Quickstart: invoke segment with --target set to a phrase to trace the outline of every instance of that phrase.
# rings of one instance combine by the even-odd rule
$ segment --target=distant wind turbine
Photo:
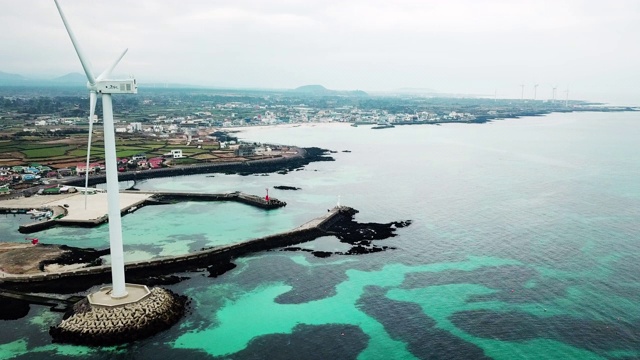
[[[552,102],[556,103],[555,102],[556,98],[557,85],[552,87]]]
[[[569,89],[567,86],[567,89],[565,91],[565,107],[568,107],[569,90]]]
[[[84,187],[88,187],[88,167],[90,152],[93,118],[98,94],[102,95],[104,134],[106,169],[110,247],[112,278],[112,290],[110,296],[115,299],[123,298],[127,296],[124,272],[124,263],[118,181],[116,158],[115,133],[113,117],[112,100],[111,94],[137,94],[137,84],[135,79],[117,80],[109,79],[111,73],[126,53],[126,48],[115,62],[96,78],[93,74],[76,38],[75,37],[57,0],[54,0],[56,6],[71,40],[88,80],[88,86],[90,97],[90,114],[86,177]],[[86,206],[86,193],[85,195],[85,208]]]
[[[537,89],[539,85],[540,84],[536,84],[533,86],[534,90],[534,95],[533,100],[535,101],[537,98]]]
[[[525,84],[521,84],[520,87],[521,85],[521,100],[524,100],[524,90]]]

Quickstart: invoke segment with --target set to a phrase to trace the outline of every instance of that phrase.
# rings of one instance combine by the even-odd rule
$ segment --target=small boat
[[[47,211],[42,211],[35,209],[33,209],[26,212],[26,214],[28,214],[32,216],[33,217],[38,217],[43,216],[47,214]]]
[[[390,128],[394,128],[395,126],[388,122],[379,122],[377,125],[372,127],[372,129],[381,129]]]

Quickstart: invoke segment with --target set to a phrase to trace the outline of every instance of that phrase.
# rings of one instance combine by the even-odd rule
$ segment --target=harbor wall
[[[243,242],[214,248],[205,249],[195,252],[182,255],[131,262],[125,264],[126,273],[128,278],[157,276],[203,268],[219,262],[224,262],[247,254],[289,246],[313,240],[330,233],[331,225],[341,217],[346,215],[350,208],[344,207],[336,207],[324,215],[313,220],[313,226],[302,226],[289,231]],[[0,287],[15,290],[66,292],[76,292],[101,283],[107,283],[111,281],[111,267],[107,265],[90,267],[58,272],[7,276],[0,279]]]

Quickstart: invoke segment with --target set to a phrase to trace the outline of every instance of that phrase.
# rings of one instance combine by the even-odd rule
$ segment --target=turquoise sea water
[[[323,147],[335,150],[335,162],[312,163],[301,171],[266,176],[206,175],[147,180],[136,186],[142,189],[233,191],[261,194],[270,187],[270,195],[288,202],[288,207],[269,212],[234,203],[189,203],[145,207],[122,219],[127,260],[179,253],[252,238],[292,228],[321,214],[339,201],[360,210],[356,220],[383,222],[412,219],[413,225],[398,230],[398,237],[380,241],[397,249],[363,256],[333,256],[321,259],[304,252],[264,252],[234,260],[239,267],[215,279],[202,272],[184,273],[189,279],[168,288],[193,298],[193,310],[175,327],[149,339],[122,347],[97,349],[51,344],[47,329],[60,321],[60,315],[34,304],[26,318],[2,322],[0,329],[0,358],[121,357],[125,358],[334,359],[628,359],[640,357],[640,185],[640,141],[640,115],[633,113],[583,113],[508,120],[479,125],[407,126],[381,130],[339,124],[249,129],[239,135],[248,140]],[[54,228],[38,234],[40,241],[92,247],[107,247],[107,226],[94,229]],[[3,241],[24,239],[16,230],[17,217],[0,218]],[[304,245],[326,251],[341,251],[343,245],[330,236]],[[277,191],[273,185],[297,186],[301,191]]]

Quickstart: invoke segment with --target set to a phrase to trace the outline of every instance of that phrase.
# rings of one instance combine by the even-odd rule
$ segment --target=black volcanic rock
[[[274,189],[283,190],[301,190],[301,188],[289,186],[280,185],[278,186],[274,186]]]
[[[348,213],[332,225],[330,230],[343,242],[356,245],[365,240],[380,240],[397,236],[395,232],[396,228],[402,228],[410,225],[412,221],[410,220],[390,222],[385,224],[377,223],[362,223],[356,222],[353,218],[358,211],[353,209],[349,209],[341,211],[349,212]]]
[[[412,220],[396,221],[384,224],[378,223],[359,223],[354,220],[354,216],[358,211],[351,208],[344,208],[340,210],[341,216],[337,217],[337,220],[324,230],[329,234],[336,236],[341,242],[353,245],[348,251],[342,252],[337,252],[315,251],[309,249],[297,247],[288,247],[280,250],[285,251],[294,251],[311,252],[314,256],[323,258],[332,255],[359,255],[379,252],[396,249],[393,247],[376,245],[373,241],[385,239],[396,236],[395,230],[411,225]]]
[[[207,269],[209,272],[209,277],[213,277],[214,278],[219,276],[235,268],[237,265],[229,261],[225,262],[222,262],[214,264],[208,267]]]
[[[322,258],[326,258],[331,256],[332,254],[332,252],[320,251],[313,251],[312,254],[317,257]]]
[[[51,264],[68,265],[83,263],[88,263],[88,266],[97,266],[102,265],[102,261],[101,257],[110,253],[110,249],[97,250],[89,248],[90,249],[85,249],[63,245],[59,246],[59,248],[66,251],[57,258],[44,260],[39,263],[39,268],[42,272],[46,266]]]
[[[0,320],[16,320],[21,318],[25,316],[29,313],[30,307],[29,303],[20,300],[8,298],[0,296]]]

